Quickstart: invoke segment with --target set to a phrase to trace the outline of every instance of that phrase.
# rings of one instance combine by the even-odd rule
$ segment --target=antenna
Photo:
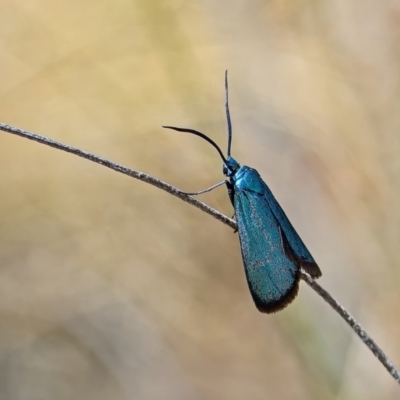
[[[228,70],[226,70],[225,73],[225,106],[226,114],[228,129],[228,144],[227,155],[229,158],[231,154],[232,134],[232,127],[230,115],[228,97]]]
[[[181,132],[189,133],[198,136],[202,138],[212,145],[218,152],[225,164],[227,161],[220,148],[214,141],[204,134],[198,131],[192,129],[182,128],[170,126],[162,126],[163,128],[170,129]]]

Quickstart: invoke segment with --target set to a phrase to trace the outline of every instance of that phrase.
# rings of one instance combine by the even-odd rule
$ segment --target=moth
[[[298,292],[300,277],[300,270],[307,272],[312,278],[319,278],[322,274],[319,267],[269,188],[256,170],[245,165],[241,165],[231,156],[232,130],[228,98],[228,79],[225,71],[225,107],[228,129],[228,146],[226,158],[220,148],[211,138],[196,130],[171,126],[162,126],[165,128],[188,133],[198,136],[210,143],[218,152],[223,162],[223,173],[227,179],[199,192],[186,194],[196,195],[210,191],[223,184],[227,187],[229,197],[233,206],[238,228],[238,232],[245,273],[251,295],[258,310],[264,313],[273,313],[281,310],[294,300]]]

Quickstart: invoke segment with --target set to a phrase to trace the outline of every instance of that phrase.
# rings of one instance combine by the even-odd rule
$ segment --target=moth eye
[[[223,174],[226,175],[227,175],[228,171],[228,169],[225,164],[223,167]]]

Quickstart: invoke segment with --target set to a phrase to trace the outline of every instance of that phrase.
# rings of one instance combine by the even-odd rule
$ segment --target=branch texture
[[[191,196],[186,194],[175,187],[154,177],[143,172],[136,171],[101,157],[43,136],[18,128],[0,122],[0,130],[35,141],[89,160],[107,167],[121,173],[150,184],[171,194],[196,207],[217,219],[235,230],[237,226],[236,222],[223,214]],[[301,272],[301,278],[320,296],[341,316],[378,359],[394,379],[400,384],[400,372],[372,338],[369,336],[352,315],[341,305],[324,289],[313,279],[306,272]]]

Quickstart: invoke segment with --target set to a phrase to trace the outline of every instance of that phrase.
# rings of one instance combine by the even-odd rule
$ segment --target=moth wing
[[[302,240],[291,223],[269,188],[264,181],[265,189],[265,198],[269,205],[275,217],[278,221],[283,231],[283,242],[286,255],[301,268],[308,273],[314,278],[319,278],[322,274],[320,269]]]
[[[280,226],[265,197],[261,194],[251,191],[236,189],[234,195],[234,204],[242,255],[248,284],[254,301],[258,309],[262,312],[270,313],[283,309],[294,299],[298,291],[299,279],[299,268],[286,254],[282,241],[283,239]]]

